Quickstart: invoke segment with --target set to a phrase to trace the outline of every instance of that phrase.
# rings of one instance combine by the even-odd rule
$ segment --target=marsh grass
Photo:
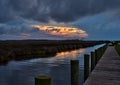
[[[119,55],[120,55],[120,45],[118,43],[115,47],[115,48]]]
[[[103,41],[88,41],[72,40],[15,40],[11,41],[0,41],[0,63],[12,60],[21,60],[35,58],[45,58],[52,57],[56,55],[56,53],[66,51],[77,50],[75,49],[90,47],[96,45],[106,43]]]

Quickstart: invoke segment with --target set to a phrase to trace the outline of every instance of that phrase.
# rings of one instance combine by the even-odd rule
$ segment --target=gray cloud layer
[[[120,7],[120,0],[88,0],[0,0],[0,22],[6,22],[8,21],[17,19],[22,18],[31,19],[43,22],[47,22],[51,19],[57,22],[71,22],[76,20],[81,17],[88,15],[90,15],[102,12],[108,10],[115,9]]]
[[[31,37],[36,38],[45,38],[43,37],[51,38],[56,37],[60,39],[62,37],[49,35],[39,31],[39,33],[37,29],[33,29],[29,27],[29,25],[44,22],[42,23],[47,23],[51,21],[53,23],[66,23],[73,22],[74,25],[84,29],[85,30],[94,38],[101,38],[101,40],[104,36],[107,38],[111,38],[111,34],[116,35],[113,37],[119,36],[120,26],[120,9],[119,11],[120,5],[120,0],[0,0],[0,39],[5,39],[3,38],[9,39],[13,39],[20,38],[17,36],[26,37],[24,36],[31,38]],[[113,29],[117,29],[116,31]],[[28,35],[29,33],[30,35],[30,36]],[[107,37],[106,35],[107,33]]]

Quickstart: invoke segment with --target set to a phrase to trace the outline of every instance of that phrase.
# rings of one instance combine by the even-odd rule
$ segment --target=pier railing
[[[97,49],[93,52],[92,52],[89,54],[84,54],[84,83],[88,77],[90,73],[91,72],[92,72],[98,62],[104,53],[107,47],[106,45]],[[80,85],[80,80],[79,71],[80,73],[79,68],[79,60],[72,60],[70,61],[71,69],[71,85]],[[35,79],[35,85],[51,85],[52,83],[51,84],[52,78],[49,76],[36,76]]]

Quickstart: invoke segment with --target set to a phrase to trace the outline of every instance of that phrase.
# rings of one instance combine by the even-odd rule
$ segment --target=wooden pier
[[[114,47],[115,46],[108,46],[108,47],[105,52],[103,56],[101,58],[97,64],[95,68],[91,73],[88,78],[83,85],[120,85],[120,57],[116,51]]]

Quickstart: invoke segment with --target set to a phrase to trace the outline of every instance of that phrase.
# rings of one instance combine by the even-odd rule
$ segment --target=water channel
[[[52,78],[52,85],[70,85],[70,60],[73,59],[78,59],[80,62],[80,84],[84,83],[83,82],[84,74],[84,54],[86,54],[86,53],[90,54],[91,51],[93,51],[98,48],[104,45],[98,45],[96,46],[95,46],[87,48],[80,48],[79,50],[75,50],[66,52],[57,53],[57,55],[53,57],[49,58],[40,58],[28,60],[18,61],[11,61],[6,65],[1,65],[0,68],[0,85],[35,85],[34,82],[34,77],[40,75],[50,75]]]

